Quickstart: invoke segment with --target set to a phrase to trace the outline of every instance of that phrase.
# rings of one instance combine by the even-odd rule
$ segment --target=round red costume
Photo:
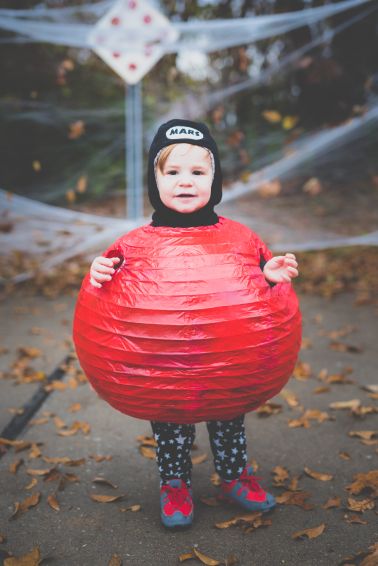
[[[270,287],[259,266],[261,256],[269,260],[272,254],[258,236],[243,224],[220,216],[216,225],[185,228],[142,226],[122,236],[105,252],[106,256],[121,256],[125,259],[110,280],[97,289],[89,283],[89,274],[85,277],[77,301],[74,322],[74,341],[81,366],[97,393],[117,410],[137,418],[167,422],[190,423],[212,420],[227,420],[257,408],[280,391],[291,376],[301,343],[301,316],[296,295],[290,282]]]

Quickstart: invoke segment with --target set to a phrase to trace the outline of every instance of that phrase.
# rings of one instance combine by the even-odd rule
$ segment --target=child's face
[[[169,208],[181,213],[191,213],[205,206],[210,199],[213,176],[211,160],[210,156],[207,150],[197,145],[183,143],[178,145],[172,150],[165,163],[162,172],[158,166],[155,175],[161,201]]]

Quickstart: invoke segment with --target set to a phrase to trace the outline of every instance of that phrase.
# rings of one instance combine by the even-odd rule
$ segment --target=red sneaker
[[[179,479],[172,479],[166,484],[161,486],[160,491],[161,517],[162,523],[167,527],[178,527],[191,525],[193,520],[193,511],[192,490],[187,486],[183,480]]]
[[[240,477],[230,482],[222,481],[221,486],[221,492],[218,496],[218,499],[239,504],[244,508],[251,511],[268,511],[276,505],[275,497],[262,489],[257,480],[262,478],[253,475],[253,468],[249,465],[244,470]]]

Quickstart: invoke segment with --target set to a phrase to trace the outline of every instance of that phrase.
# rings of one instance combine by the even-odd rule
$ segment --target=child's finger
[[[101,256],[97,258],[97,263],[103,265],[107,266],[112,267],[115,262],[113,261],[116,259],[118,263],[119,259],[120,258],[107,258],[103,256]]]
[[[103,287],[102,286],[101,283],[99,283],[94,279],[92,277],[90,278],[90,282],[94,287],[99,288]]]
[[[102,273],[106,273],[113,274],[115,271],[113,267],[108,267],[100,264],[95,266],[94,267],[95,272]]]
[[[292,276],[296,276],[294,277],[298,276],[298,270],[292,267],[288,267],[288,271],[294,275]]]
[[[105,274],[103,274],[99,272],[93,271],[92,273],[92,277],[98,281],[108,281],[112,279],[111,275]]]
[[[296,259],[295,255],[292,253],[286,253],[285,256],[292,259]]]

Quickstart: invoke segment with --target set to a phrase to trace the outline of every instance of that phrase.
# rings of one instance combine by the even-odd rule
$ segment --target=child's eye
[[[171,175],[176,175],[177,173],[177,171],[173,170],[169,171],[168,170],[166,174]]]
[[[192,172],[194,173],[193,174],[197,175],[201,175],[204,173],[201,171],[196,170]]]

